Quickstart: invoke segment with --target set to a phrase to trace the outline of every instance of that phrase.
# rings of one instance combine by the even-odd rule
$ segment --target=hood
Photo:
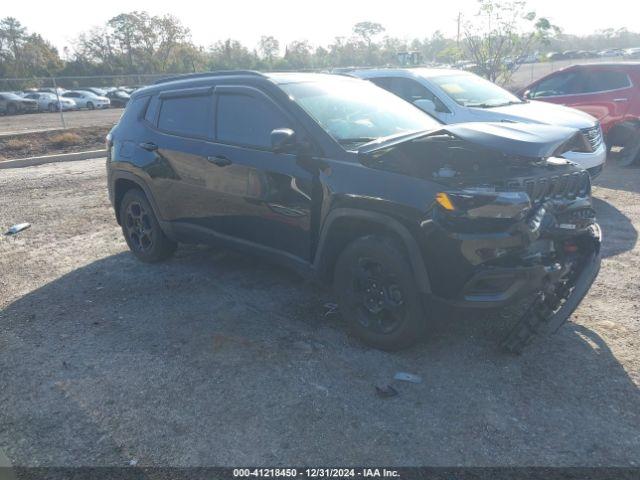
[[[473,115],[478,117],[478,121],[488,121],[492,122],[507,121],[529,123],[551,124],[580,129],[592,127],[596,125],[597,120],[590,115],[579,110],[551,103],[535,101],[526,101],[528,102],[484,109],[468,107],[469,112]]]
[[[441,129],[388,139],[387,141],[378,141],[363,145],[358,152],[364,154],[387,148],[431,135],[447,133],[474,144],[509,155],[521,157],[536,158],[546,158],[551,156],[564,144],[579,132],[574,128],[538,124],[473,122],[447,125]]]

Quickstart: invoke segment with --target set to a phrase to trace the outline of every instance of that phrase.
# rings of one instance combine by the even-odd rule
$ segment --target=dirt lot
[[[63,130],[46,131],[23,133],[12,135],[0,135],[0,160],[16,159],[44,155],[100,150],[105,149],[105,138],[111,127],[107,126],[96,126],[94,127],[71,128]]]
[[[0,136],[10,134],[59,129],[63,128],[59,113],[37,113],[35,114],[29,114],[9,116],[5,115],[0,116]],[[115,109],[97,110],[87,110],[64,112],[64,116],[67,128],[85,127],[109,125],[115,124],[124,110],[119,108]]]
[[[175,259],[160,265],[142,265],[128,253],[108,205],[103,159],[3,171],[0,178],[0,226],[29,220],[34,226],[15,237],[0,237],[0,450],[16,465],[128,465],[133,459],[140,465],[370,464],[417,465],[634,465],[640,461],[640,356],[638,335],[640,327],[640,261],[636,230],[640,225],[640,169],[607,168],[594,192],[605,237],[603,270],[585,302],[559,334],[531,347],[520,357],[507,356],[497,349],[490,318],[443,315],[422,345],[394,355],[366,348],[348,336],[338,315],[325,316],[324,305],[331,297],[289,272],[225,250],[181,247]],[[389,382],[396,371],[408,371],[423,376],[422,384],[395,383],[399,396],[384,400],[375,395],[374,384]]]

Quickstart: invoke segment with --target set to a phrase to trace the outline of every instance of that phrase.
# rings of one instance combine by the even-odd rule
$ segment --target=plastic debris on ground
[[[31,227],[31,223],[21,223],[11,226],[9,229],[5,234],[6,235],[14,235],[22,231]]]
[[[326,310],[324,314],[325,317],[331,315],[336,314],[338,310],[338,305],[334,303],[326,303],[323,305]]]
[[[422,383],[422,379],[420,376],[413,374],[405,372],[397,372],[394,376],[394,380],[409,382],[419,384],[417,383]]]
[[[381,386],[376,385],[375,387],[377,395],[383,398],[387,398],[397,396],[399,392],[393,387],[391,385],[387,385]]]

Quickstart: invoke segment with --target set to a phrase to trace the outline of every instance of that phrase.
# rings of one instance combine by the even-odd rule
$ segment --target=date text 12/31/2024
[[[233,478],[251,477],[270,478],[376,478],[390,478],[399,477],[399,473],[395,470],[383,468],[364,468],[360,469],[348,468],[306,468],[302,469],[290,468],[238,468],[233,470]]]

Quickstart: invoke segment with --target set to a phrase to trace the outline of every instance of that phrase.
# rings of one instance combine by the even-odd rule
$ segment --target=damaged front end
[[[389,169],[428,180],[440,186],[421,223],[423,252],[431,279],[433,295],[450,304],[465,307],[504,307],[521,301],[529,305],[514,329],[503,342],[506,349],[518,353],[537,332],[557,330],[569,317],[586,294],[599,271],[601,234],[591,203],[590,177],[586,171],[560,157],[563,150],[574,142],[575,130],[541,126],[519,126],[495,124],[461,124],[394,144],[368,149],[365,161],[372,167]]]

